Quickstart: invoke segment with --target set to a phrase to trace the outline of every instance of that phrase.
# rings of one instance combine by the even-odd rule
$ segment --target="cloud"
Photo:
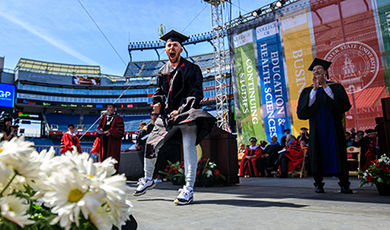
[[[1,17],[21,27],[31,33],[37,36],[46,41],[55,47],[59,49],[85,63],[91,65],[97,65],[99,64],[95,61],[83,55],[77,51],[71,48],[54,38],[42,32],[40,32],[41,28],[35,27],[12,16],[6,13],[0,11],[0,17]]]

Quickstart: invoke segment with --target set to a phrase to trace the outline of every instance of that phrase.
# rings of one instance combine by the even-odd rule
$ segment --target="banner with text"
[[[299,96],[303,89],[311,85],[312,83],[312,77],[308,73],[308,68],[313,60],[312,49],[312,45],[310,37],[310,33],[306,8],[287,15],[282,17],[281,18],[281,30],[283,38],[289,86],[289,94],[292,122],[291,133],[298,136],[300,128],[305,127],[307,128],[309,124],[307,120],[299,120],[296,113]]]
[[[358,130],[364,130],[370,128],[375,127],[375,118],[382,116],[380,98],[384,96],[385,91],[385,84],[381,59],[381,55],[378,37],[380,26],[376,26],[373,8],[373,1],[357,0],[345,0],[333,5],[325,4],[318,4],[314,1],[311,1],[311,8],[312,12],[317,12],[311,14],[315,41],[315,49],[317,57],[330,61],[332,64],[328,69],[330,81],[337,82],[343,85],[349,96],[352,107],[346,114],[346,125],[348,129],[353,127]],[[332,25],[329,29],[326,25]],[[384,3],[387,1],[378,1]],[[340,12],[335,15],[334,12]]]
[[[259,140],[265,140],[266,138],[265,131],[262,124],[262,120],[260,99],[260,94],[258,86],[258,78],[254,53],[253,30],[249,30],[233,36],[234,52],[235,60],[237,92],[238,96],[236,103],[239,109],[237,127],[238,143],[242,143],[248,145],[250,137],[255,137]]]
[[[383,41],[384,51],[384,57],[387,67],[384,71],[384,79],[386,83],[387,90],[389,91],[390,85],[390,74],[389,70],[390,62],[390,0],[377,0],[376,2],[377,4],[378,14],[380,22],[380,26],[381,28]]]
[[[284,130],[291,127],[287,103],[288,102],[285,78],[283,64],[283,56],[278,26],[277,22],[275,21],[256,28],[257,49],[259,69],[260,82],[264,119],[264,124],[268,142],[270,142],[271,136],[277,136],[279,141],[285,135]]]

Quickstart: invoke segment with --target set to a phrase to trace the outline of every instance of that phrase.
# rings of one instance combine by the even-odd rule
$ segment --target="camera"
[[[14,124],[12,124],[12,117],[9,113],[5,113],[4,111],[0,113],[0,131],[5,131],[6,133],[7,129],[6,122],[9,121],[11,122],[10,128],[13,129],[17,130],[19,127],[18,122],[19,124],[19,119],[16,119],[14,122]]]

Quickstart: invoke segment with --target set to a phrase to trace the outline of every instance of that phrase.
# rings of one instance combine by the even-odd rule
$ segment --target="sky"
[[[0,0],[0,56],[5,57],[5,68],[14,69],[20,58],[24,58],[50,62],[84,65],[100,65],[102,73],[122,76],[129,61],[128,42],[149,41],[155,41],[159,39],[159,28],[162,23],[167,31],[174,29],[188,36],[211,31],[211,5],[201,0],[146,0],[140,1],[128,0]],[[272,2],[272,0],[232,0],[232,18],[248,13]],[[198,44],[185,46],[190,56],[214,51],[209,43]],[[156,60],[157,56],[154,50],[132,51],[133,61]],[[227,4],[223,12],[226,19],[230,9]],[[160,50],[161,58],[166,59],[164,51]],[[92,18],[87,15],[86,9]],[[99,31],[98,26],[103,33]]]

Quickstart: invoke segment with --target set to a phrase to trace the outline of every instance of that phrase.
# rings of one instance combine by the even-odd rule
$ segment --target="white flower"
[[[108,203],[109,212],[107,214],[111,215],[113,220],[113,224],[120,228],[125,222],[128,218],[131,213],[130,209],[132,206],[130,199],[131,190],[126,184],[126,177],[123,175],[116,175],[105,179],[103,184],[99,187],[105,192]]]
[[[211,168],[215,168],[216,166],[216,164],[212,162],[209,162],[210,169]]]
[[[206,171],[206,177],[208,178],[212,176],[213,174],[213,173],[210,169]]]
[[[26,181],[25,177],[17,175],[16,175],[12,182],[9,186],[4,192],[3,195],[7,195],[12,193],[15,189],[15,191],[19,191],[24,192],[25,190]],[[0,190],[4,188],[4,186],[0,186]],[[10,177],[9,179],[11,179]]]
[[[0,161],[4,164],[9,168],[16,171],[19,175],[23,175],[23,176],[32,178],[37,177],[39,170],[39,164],[31,161],[31,155],[34,150],[32,142],[24,141],[23,137],[19,138],[14,138],[9,141],[4,141],[0,143],[0,147],[1,151],[0,156]]]
[[[75,222],[78,227],[78,221],[80,210],[87,219],[90,212],[95,212],[101,203],[100,200],[104,197],[103,193],[98,193],[88,192],[89,185],[90,181],[86,180],[86,178],[76,170],[68,170],[63,172],[56,172],[44,182],[47,186],[51,187],[51,191],[46,192],[43,196],[42,199],[48,207],[52,207],[52,212],[59,215],[50,223],[53,224],[60,222],[60,226],[69,229],[72,223]]]
[[[29,206],[24,199],[12,195],[8,196],[7,196],[0,198],[0,205],[1,215],[2,217],[11,221],[23,228],[25,224],[26,225],[32,224],[35,222],[27,219],[31,216],[27,214],[26,213]]]
[[[100,230],[111,230],[112,228],[113,223],[113,219],[111,215],[109,215],[109,211],[107,205],[103,205],[105,206],[98,207],[98,208],[94,214],[90,214],[89,217],[89,219],[94,225],[96,227]]]
[[[110,157],[107,158],[107,159],[100,163],[99,162],[95,163],[94,163],[97,168],[100,172],[101,174],[104,171],[107,176],[111,176],[115,174],[116,170],[115,170],[114,166],[117,162],[114,158]]]
[[[41,168],[47,166],[47,165],[50,161],[55,155],[55,151],[53,147],[51,147],[48,152],[47,149],[42,150],[39,154],[37,151],[32,152],[31,157],[32,158],[31,160],[38,162],[41,164]]]
[[[11,176],[13,173],[13,171],[0,161],[0,189],[2,184],[4,187],[8,182],[10,180]]]

